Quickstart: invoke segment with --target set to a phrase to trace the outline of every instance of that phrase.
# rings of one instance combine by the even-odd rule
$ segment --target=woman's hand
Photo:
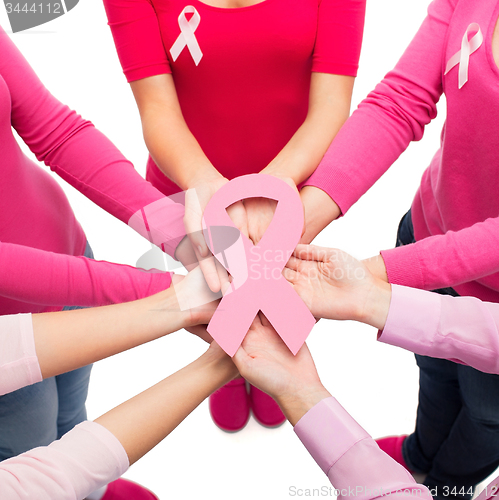
[[[254,245],[257,245],[268,228],[274,216],[277,205],[277,201],[272,199],[259,197],[257,198],[249,198],[244,200],[244,204],[246,211],[249,237],[252,241]],[[269,172],[267,175],[273,175],[289,185],[298,193],[296,186],[291,178],[278,175]]]
[[[277,202],[268,198],[262,198],[249,198],[244,200],[244,206],[246,210],[248,229],[248,234],[254,245],[258,244],[271,222],[274,215],[277,204]]]
[[[274,398],[278,403],[287,417],[293,425],[313,406],[330,395],[323,387],[316,370],[315,365],[306,344],[304,344],[298,353],[294,356],[265,317],[260,314],[255,319],[241,346],[234,356],[233,360],[241,375],[251,383]]]
[[[324,248],[311,245],[298,245],[283,271],[284,276],[292,285],[315,317],[342,320],[355,320],[370,324],[380,329],[384,328],[391,298],[391,288],[389,284],[373,276],[366,265],[341,250]]]
[[[210,321],[218,305],[221,293],[212,293],[199,266],[185,276],[179,275],[173,275],[171,288],[174,292],[175,296],[180,312],[186,314],[185,328],[192,328],[193,332],[208,342],[211,337],[199,328],[193,328],[199,325],[205,325]]]
[[[228,180],[218,175],[211,178],[196,179],[191,188],[186,191],[185,196],[185,210],[184,223],[186,231],[197,259],[211,291],[216,292],[220,291],[228,280],[227,272],[216,260],[212,255],[205,241],[203,230],[202,219],[204,211],[211,198]],[[242,202],[238,202],[227,208],[227,212],[233,221],[235,225],[243,234],[248,235],[246,212]]]

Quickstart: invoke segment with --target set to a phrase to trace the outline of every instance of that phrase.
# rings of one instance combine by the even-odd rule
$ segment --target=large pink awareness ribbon
[[[236,178],[226,184],[210,199],[203,216],[207,244],[217,259],[232,276],[231,287],[226,291],[207,328],[214,340],[232,357],[241,344],[252,322],[259,310],[263,312],[293,354],[298,352],[315,324],[315,320],[305,304],[282,275],[282,270],[300,239],[304,222],[303,208],[298,193],[284,182],[272,176],[261,174],[253,174]],[[236,227],[225,210],[232,204],[242,199],[251,197],[269,198],[278,201],[274,216],[267,230],[256,246],[244,234],[228,248],[226,243],[230,238],[225,235],[223,229]]]
[[[203,55],[197,40],[195,36],[195,32],[199,25],[201,17],[195,7],[191,6],[186,6],[179,15],[178,20],[179,27],[181,31],[179,35],[170,50],[171,55],[174,62],[178,58],[183,49],[187,46],[196,66],[198,65]],[[192,13],[193,15],[188,22],[186,16],[187,13]]]
[[[467,28],[463,36],[461,44],[461,50],[454,54],[447,63],[444,75],[446,75],[451,69],[457,65],[459,65],[459,70],[458,81],[459,89],[461,89],[468,80],[469,62],[471,54],[475,52],[483,43],[483,36],[480,27],[477,23],[471,23]],[[476,31],[476,33],[469,41],[468,36],[471,31]]]

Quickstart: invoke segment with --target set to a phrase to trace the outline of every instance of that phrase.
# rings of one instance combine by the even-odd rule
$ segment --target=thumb
[[[245,377],[245,372],[246,374],[248,366],[250,357],[241,345],[232,358],[234,363],[238,369],[241,376]]]

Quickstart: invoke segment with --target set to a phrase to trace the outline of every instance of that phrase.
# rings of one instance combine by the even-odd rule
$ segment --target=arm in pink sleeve
[[[134,81],[148,77],[172,72],[164,48],[156,12],[150,0],[104,0],[104,4],[117,51],[123,70],[128,82]]]
[[[154,226],[158,239],[152,241],[173,256],[176,247],[185,235],[183,224],[184,207],[168,199],[141,177],[110,141],[87,121],[54,98],[43,85],[8,36],[0,29],[0,72],[9,88],[12,101],[12,125],[41,162],[44,161],[52,170],[94,202],[125,223],[136,213],[150,204],[162,199],[163,207],[162,216],[150,221]]]
[[[353,76],[357,76],[358,65],[362,43],[364,25],[366,0],[321,0],[319,6],[317,36],[313,56],[312,71],[326,73]]]
[[[0,296],[29,303],[50,306],[64,306],[68,305],[95,306],[131,301],[151,295],[169,287],[171,283],[171,274],[162,272],[146,272],[133,267],[85,258],[54,253],[20,245],[0,242]]]
[[[449,231],[443,235],[430,236],[410,245],[399,247],[381,252],[386,266],[389,282],[401,285],[430,290],[451,286],[455,286],[475,280],[482,280],[485,285],[489,275],[499,272],[499,258],[497,251],[499,244],[499,218],[491,218],[458,231]],[[496,282],[492,277],[492,283]]]
[[[471,366],[483,372],[499,374],[499,304],[483,302],[473,297],[453,297],[400,286],[392,285],[392,297],[388,316],[385,327],[378,338],[382,342],[401,347],[418,354],[450,360]]]
[[[429,7],[428,15],[415,37],[396,66],[359,106],[338,133],[317,169],[305,183],[322,189],[338,204],[343,214],[360,198],[393,163],[411,142],[422,138],[425,126],[436,116],[436,105],[443,91],[441,78],[444,44],[448,25],[454,9],[455,0],[435,0]]]
[[[33,384],[42,380],[42,376],[35,348],[31,314],[12,315],[0,316],[0,396],[29,385]]]
[[[129,466],[128,458],[124,449],[115,436],[102,426],[96,423],[87,421],[80,424],[60,439],[45,447],[36,448],[20,455],[0,463],[0,489],[2,500],[19,500],[28,498],[39,500],[71,500],[84,498],[90,493],[121,476]]]
[[[423,486],[417,484],[409,473],[381,450],[370,436],[346,411],[334,397],[324,399],[307,412],[299,421],[293,429],[318,464],[327,475],[331,483],[338,492],[338,498],[355,498],[361,500],[375,499],[387,495],[391,498],[402,499],[412,495],[429,500],[432,498],[428,490]]]

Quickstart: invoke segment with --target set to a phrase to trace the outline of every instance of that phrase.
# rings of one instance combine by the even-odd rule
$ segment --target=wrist
[[[300,190],[300,194],[305,211],[305,233],[302,237],[301,242],[308,244],[328,225],[335,220],[341,215],[341,209],[331,197],[323,190],[314,186],[305,186]]]
[[[191,176],[187,183],[186,189],[190,189],[198,187],[207,184],[220,182],[220,183],[229,181],[223,176],[210,164],[210,165],[203,168],[198,168],[196,174]]]
[[[215,377],[218,381],[219,386],[221,386],[234,378],[238,374],[238,370],[230,357],[214,342],[211,343],[207,351],[198,359],[204,365],[205,369],[211,373],[210,377]]]
[[[259,172],[261,174],[270,175],[277,178],[282,180],[290,185],[296,189],[296,185],[298,184],[297,180],[293,174],[287,170],[283,168],[276,165],[269,164],[269,165]]]
[[[182,311],[176,296],[173,284],[167,289],[144,300],[144,311],[146,318],[147,324],[151,325],[166,334],[179,330],[185,327],[191,326],[192,322],[192,315],[190,310]]]
[[[363,323],[371,325],[379,330],[383,330],[388,316],[392,293],[390,284],[376,278],[376,282],[369,293],[363,312],[357,320]]]
[[[326,398],[331,397],[331,395],[320,382],[318,384],[312,387],[307,387],[300,391],[287,395],[282,395],[275,398],[286,417],[293,426],[312,408],[321,401]]]

